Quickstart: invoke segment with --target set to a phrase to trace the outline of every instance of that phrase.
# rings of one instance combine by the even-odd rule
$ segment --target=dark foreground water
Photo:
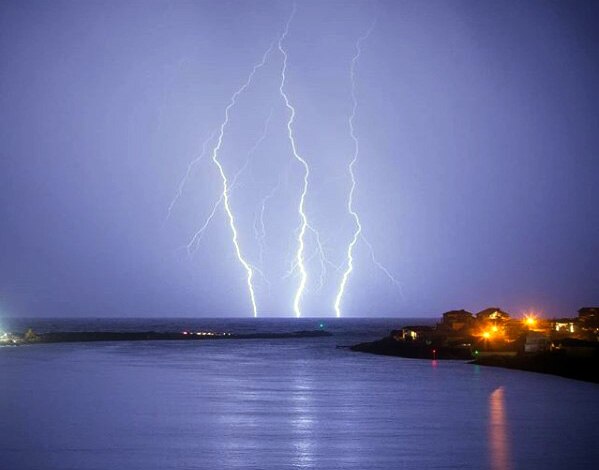
[[[325,327],[336,333],[332,338],[272,340],[225,340],[201,342],[155,342],[55,344],[0,348],[0,469],[216,469],[243,468],[280,470],[298,468],[341,469],[453,468],[530,469],[595,468],[598,460],[599,386],[552,376],[473,366],[458,361],[440,362],[373,356],[334,347],[377,337],[410,320],[327,320]],[[26,322],[16,320],[3,322],[16,331],[30,324],[39,331],[52,329],[159,330],[211,328],[220,331],[291,331],[318,326],[318,320],[262,320],[78,321]]]

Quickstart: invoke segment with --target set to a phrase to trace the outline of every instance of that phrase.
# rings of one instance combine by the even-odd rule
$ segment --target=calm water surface
[[[329,469],[460,468],[525,469],[594,468],[598,458],[599,386],[551,376],[468,365],[458,361],[437,362],[373,356],[335,347],[379,336],[409,320],[327,320],[325,327],[337,333],[332,338],[272,340],[61,344],[0,348],[0,469],[224,469],[229,468],[278,469],[308,468]],[[209,328],[220,331],[291,331],[318,326],[318,320],[286,321],[191,320],[109,321],[95,322],[94,329],[168,329]],[[37,330],[90,328],[89,322],[57,320],[32,324]],[[10,326],[16,330],[26,325],[15,320]]]

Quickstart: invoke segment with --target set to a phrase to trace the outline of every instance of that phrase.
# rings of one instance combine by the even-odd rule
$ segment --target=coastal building
[[[556,319],[551,322],[551,331],[560,334],[564,334],[569,335],[575,333],[577,329],[576,320],[569,318],[562,318],[560,319]]]
[[[422,341],[432,337],[434,333],[434,328],[430,326],[406,326],[398,330],[394,330],[390,333],[394,340],[399,341]]]
[[[578,310],[578,320],[581,327],[586,330],[599,330],[599,307],[585,307]]]
[[[462,309],[463,310],[454,310],[443,313],[442,321],[437,325],[441,329],[448,330],[454,332],[463,332],[469,330],[473,326],[475,319],[472,313]]]
[[[529,331],[526,335],[526,339],[524,345],[524,353],[536,353],[541,352],[547,350],[549,343],[549,338],[545,335],[541,333],[534,331]]]
[[[477,322],[486,322],[501,323],[506,322],[510,320],[510,315],[498,308],[492,307],[494,308],[488,308],[481,311],[476,314],[476,318]]]
[[[500,342],[506,341],[508,337],[507,335],[511,321],[510,319],[510,315],[498,308],[487,308],[477,313],[476,315],[474,331],[474,335],[483,338],[487,343],[491,341],[497,345]]]
[[[30,328],[29,328],[25,334],[24,336],[24,340],[27,342],[33,342],[38,340],[39,338],[37,334]]]

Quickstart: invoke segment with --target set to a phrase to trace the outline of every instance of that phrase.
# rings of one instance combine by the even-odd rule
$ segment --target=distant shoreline
[[[61,343],[105,342],[126,341],[194,341],[217,340],[274,339],[329,337],[332,333],[322,330],[305,330],[304,331],[273,333],[254,333],[240,334],[205,331],[161,332],[150,331],[142,332],[95,332],[91,331],[85,332],[56,332],[37,334],[26,334],[22,336],[13,336],[13,341],[6,344],[20,345]]]

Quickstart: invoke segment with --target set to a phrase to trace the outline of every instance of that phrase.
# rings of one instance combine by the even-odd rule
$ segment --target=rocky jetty
[[[361,352],[383,355],[422,359],[461,360],[473,359],[469,344],[467,347],[459,346],[449,346],[443,345],[438,342],[414,341],[397,341],[393,336],[389,336],[376,341],[361,343],[350,347],[351,350]]]
[[[270,333],[255,333],[241,334],[206,331],[160,332],[151,331],[141,332],[100,332],[96,331],[84,332],[54,332],[35,334],[29,333],[20,338],[18,344],[63,343],[71,342],[130,341],[145,341],[166,340],[189,341],[215,340],[266,339],[301,338],[330,337],[332,333],[321,330],[305,330],[305,331]]]

